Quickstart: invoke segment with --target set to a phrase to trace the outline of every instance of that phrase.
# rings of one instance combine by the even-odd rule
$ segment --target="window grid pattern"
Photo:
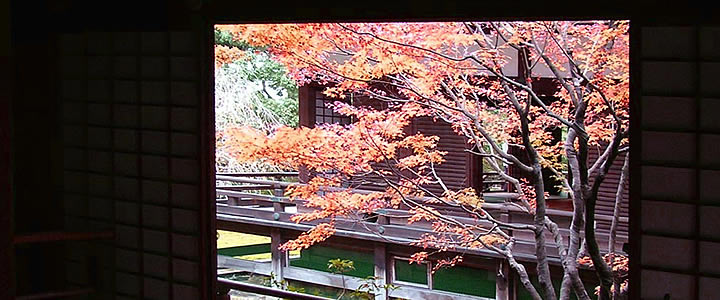
[[[334,99],[326,97],[321,91],[316,91],[315,104],[315,116],[316,124],[338,124],[345,125],[350,124],[351,118],[347,116],[340,114],[333,109],[327,106],[328,104],[332,104],[336,102],[342,102],[349,103],[350,99]]]
[[[640,252],[640,296],[644,299],[661,299],[667,295],[674,299],[720,299],[720,265],[713,259],[720,248],[720,235],[717,230],[720,217],[720,163],[716,154],[720,146],[720,120],[715,115],[720,107],[720,84],[716,83],[720,75],[720,27],[656,27],[644,26],[641,31],[640,71],[641,75],[641,123],[640,210],[641,220],[639,225],[642,234]]]
[[[59,96],[62,108],[63,148],[63,196],[66,231],[115,231],[115,240],[67,243],[66,270],[69,283],[81,285],[97,280],[99,291],[90,299],[199,299],[199,166],[199,131],[200,78],[198,54],[202,45],[192,32],[99,32],[62,35],[58,42],[60,56],[59,73],[61,83]],[[88,273],[88,264],[98,263],[97,278]]]
[[[179,270],[197,268],[199,244],[197,235],[199,182],[198,140],[199,68],[193,36],[183,32],[95,33],[65,35],[58,42],[60,56],[59,75],[61,81],[60,94],[64,148],[63,173],[63,196],[67,230],[115,230],[116,240],[70,243],[67,247],[68,281],[81,285],[90,280],[84,268],[94,256],[99,265],[100,299],[196,299],[199,281],[195,278],[179,278],[179,274],[199,274]],[[720,27],[644,27],[641,31],[640,52],[641,108],[640,166],[641,223],[641,258],[641,298],[662,299],[667,294],[673,299],[720,299],[716,287],[720,281],[720,267],[712,260],[720,242],[717,228],[720,212],[720,162],[715,154],[720,144],[720,121],[714,115],[720,106],[720,55]],[[335,115],[330,114],[330,123],[344,122]]]

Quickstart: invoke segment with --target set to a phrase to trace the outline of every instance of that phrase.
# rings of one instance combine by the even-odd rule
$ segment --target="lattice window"
[[[320,91],[315,91],[315,124],[341,124],[345,125],[350,124],[351,118],[347,116],[340,114],[333,109],[327,106],[338,101],[340,102],[351,103],[351,97],[347,97],[344,99],[336,99],[330,98],[326,96]]]
[[[114,230],[115,240],[71,244],[66,259],[68,283],[81,286],[89,284],[88,274],[83,272],[87,263],[86,254],[99,257],[97,299],[199,299],[201,280],[198,275],[204,259],[200,245],[200,163],[202,154],[200,150],[200,68],[198,36],[191,32],[98,32],[61,35],[59,43],[60,66],[58,75],[61,81],[58,97],[62,104],[63,152],[65,231]]]

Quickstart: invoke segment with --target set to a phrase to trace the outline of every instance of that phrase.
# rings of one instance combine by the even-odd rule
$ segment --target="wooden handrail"
[[[303,183],[285,182],[276,181],[245,178],[238,178],[230,176],[219,175],[215,177],[219,180],[223,180],[255,184],[274,185],[278,187],[283,188],[293,185],[304,185]],[[501,210],[511,212],[524,212],[522,209],[516,206],[504,203],[486,203],[482,206],[489,210]],[[555,209],[546,209],[547,216],[564,217],[572,218],[573,212]],[[495,193],[500,198],[512,198],[517,196],[517,193],[504,193]],[[613,216],[600,215],[596,215],[596,220],[603,221],[612,221]],[[351,189],[351,191],[362,194],[375,193],[376,191],[357,189]],[[344,188],[329,187],[325,190],[332,191],[344,191]],[[619,222],[628,222],[628,217],[620,217]],[[487,196],[493,196],[494,193],[485,193],[483,194]],[[429,197],[424,197],[418,200],[429,200]],[[273,199],[268,197],[268,201]]]
[[[248,178],[244,178],[232,176],[224,175],[216,175],[216,180],[227,181],[255,184],[268,185],[277,185],[281,187],[286,187],[295,184],[299,183],[293,182],[284,182],[271,180],[267,180]]]
[[[222,278],[217,278],[218,288],[230,290],[231,289],[264,295],[286,298],[302,300],[327,300],[331,298],[322,297],[308,294],[304,294],[290,291],[252,284],[230,280]],[[227,293],[227,291],[222,291],[223,293]]]
[[[270,185],[235,185],[237,186],[229,185],[225,185],[223,186],[217,186],[216,189],[237,190],[264,190],[271,189],[274,188]]]
[[[114,238],[114,231],[85,232],[68,232],[52,231],[50,232],[40,232],[15,235],[13,240],[13,244],[18,245],[25,244],[49,242],[66,241],[93,240],[96,239],[110,239]]]
[[[247,177],[294,177],[299,175],[299,173],[297,172],[242,172],[240,173],[216,173],[216,176],[226,176]]]

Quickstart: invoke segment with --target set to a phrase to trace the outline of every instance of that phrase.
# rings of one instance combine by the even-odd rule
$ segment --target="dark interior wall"
[[[10,4],[4,1],[0,6],[0,30],[0,270],[9,270],[0,274],[0,299],[9,299],[14,293],[14,275],[11,271],[13,262],[13,249],[11,239],[13,230],[12,225],[11,184],[11,144],[10,111],[12,79],[11,67],[12,63],[11,57],[10,28]]]
[[[11,17],[13,47],[11,72],[14,76],[14,85],[12,89],[13,101],[11,107],[13,125],[12,123],[13,170],[12,174],[14,202],[11,209],[15,214],[13,227],[15,234],[44,231],[58,230],[62,224],[62,216],[56,213],[62,209],[62,203],[56,193],[62,182],[58,172],[60,139],[57,129],[57,104],[53,95],[54,83],[53,73],[54,57],[48,46],[51,33],[31,25],[25,20]],[[14,251],[18,291],[24,292],[32,289],[33,284],[49,290],[58,288],[62,283],[53,274],[55,270],[62,271],[60,256],[60,248],[57,244],[42,248],[34,247],[19,247]],[[29,270],[41,267],[51,270],[48,274],[38,274],[33,281],[22,279],[31,277]],[[13,9],[23,9],[14,2]]]
[[[95,299],[197,299],[212,296],[212,258],[207,254],[213,243],[200,232],[211,232],[209,204],[200,202],[211,187],[201,176],[210,174],[208,152],[213,138],[201,130],[212,128],[207,118],[212,108],[205,89],[209,53],[203,53],[202,19],[191,19],[183,2],[149,1],[13,1],[11,58],[0,72],[15,82],[7,91],[12,91],[12,104],[0,102],[0,172],[13,162],[12,180],[0,173],[0,223],[13,218],[17,232],[59,229],[115,232],[115,240],[84,242],[26,251],[16,262],[20,288],[25,292],[41,291],[68,283],[86,284],[90,277],[102,278]],[[478,2],[474,7],[450,3],[439,6],[419,5],[408,7],[401,4],[369,5],[365,2],[340,3],[334,7],[301,3],[297,7],[266,5],[250,8],[236,1],[208,1],[201,13],[219,20],[251,21],[280,20],[336,17],[366,20],[411,17],[436,20],[446,16],[476,18],[480,12],[502,17],[551,15],[582,16],[589,10],[595,16],[633,17],[635,40],[633,72],[633,114],[631,190],[631,227],[634,276],[631,298],[658,299],[669,293],[673,299],[717,299],[720,268],[712,263],[720,241],[717,232],[718,165],[714,149],[718,149],[717,103],[719,36],[710,12],[675,5],[654,11],[643,8],[626,8],[626,4],[608,2],[597,8],[570,6],[549,7],[542,2],[510,10],[505,3]],[[99,138],[70,140],[73,125],[86,134],[99,134]],[[119,74],[126,60],[135,61],[135,73]],[[128,91],[134,82],[136,101],[115,94]],[[163,100],[143,98],[142,87],[149,93],[158,92]],[[0,247],[6,250],[10,240],[0,232]],[[10,204],[10,186],[14,195],[15,210],[6,209]],[[110,144],[97,145],[108,137],[102,133],[110,133]],[[90,99],[95,91],[109,96]],[[12,147],[12,162],[3,152]],[[82,87],[78,94],[70,93],[76,84]],[[6,282],[7,278],[0,276],[0,290]],[[78,62],[64,69],[62,62]],[[131,165],[138,167],[135,171],[123,168]],[[136,45],[123,43],[129,37]],[[147,121],[165,121],[143,124],[143,115]],[[133,164],[122,163],[129,156]],[[0,224],[0,231],[12,227]],[[0,250],[0,267],[4,261]]]
[[[106,232],[115,236],[110,239],[19,245],[14,250],[17,294],[24,295],[55,290],[91,287],[96,291],[79,299],[198,299],[211,297],[208,278],[214,269],[208,252],[213,243],[199,232],[209,225],[202,199],[201,172],[205,173],[200,148],[202,134],[199,130],[208,113],[200,114],[201,100],[206,99],[203,83],[205,54],[202,20],[191,17],[183,2],[149,1],[98,2],[88,1],[15,1],[13,5],[13,58],[16,68],[11,71],[15,81],[12,106],[14,221],[14,236],[47,231],[82,232]]]
[[[717,150],[720,145],[720,124],[717,112],[720,107],[718,83],[720,76],[720,28],[717,24],[684,22],[674,24],[670,22],[643,22],[635,33],[641,35],[635,68],[639,73],[640,85],[636,86],[635,110],[640,121],[633,124],[639,132],[640,149],[634,148],[632,160],[636,166],[631,185],[639,186],[630,196],[641,201],[632,202],[635,208],[631,212],[631,222],[635,222],[636,238],[642,231],[642,237],[632,241],[640,244],[636,271],[641,280],[641,296],[654,299],[669,295],[674,299],[717,299],[720,295],[720,266],[709,257],[716,256],[720,247],[718,225],[720,214],[719,204],[720,162],[717,158]]]

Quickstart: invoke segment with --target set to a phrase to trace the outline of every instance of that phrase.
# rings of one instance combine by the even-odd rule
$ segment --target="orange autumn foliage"
[[[627,256],[615,253],[616,254],[609,254],[609,253],[603,256],[606,263],[610,266],[612,271],[617,278],[620,278],[619,287],[621,291],[627,291],[629,283],[628,277],[629,273],[629,259]],[[581,265],[591,268],[593,267],[593,262],[589,257],[585,256],[576,261]],[[599,296],[600,290],[600,286],[597,286],[594,290],[595,294]],[[610,291],[611,293],[615,293],[615,285],[612,285]]]
[[[616,273],[621,277],[627,276],[629,271],[629,259],[627,256],[620,254],[616,253],[614,254],[605,254],[603,257],[606,262],[611,266],[611,270]],[[576,261],[581,265],[583,265],[589,268],[593,268],[593,262],[588,256],[584,256]]]
[[[244,51],[236,47],[230,47],[222,45],[215,45],[214,50],[215,48],[215,63],[216,67],[220,67],[238,60],[242,59],[246,57],[246,55]]]
[[[292,217],[295,222],[320,221],[320,225],[283,245],[283,249],[305,248],[329,237],[335,231],[334,220],[342,218],[360,222],[367,216],[388,208],[407,208],[407,223],[422,222],[431,224],[432,232],[422,236],[413,245],[436,249],[433,253],[419,252],[412,256],[412,262],[424,261],[434,253],[451,250],[488,248],[500,252],[513,241],[500,226],[482,227],[480,221],[498,224],[483,208],[484,200],[474,189],[448,190],[437,196],[424,187],[430,185],[443,186],[433,167],[443,163],[445,152],[437,149],[438,137],[409,131],[407,127],[416,117],[429,117],[449,123],[457,134],[467,137],[468,148],[490,146],[492,154],[506,165],[512,164],[497,145],[515,144],[540,155],[542,167],[560,169],[567,165],[566,145],[554,139],[553,131],[570,128],[582,101],[582,125],[574,127],[590,146],[599,148],[612,142],[619,130],[629,126],[629,63],[628,22],[540,22],[488,23],[457,22],[397,23],[330,23],[223,25],[223,29],[252,46],[266,47],[273,58],[287,67],[289,76],[300,85],[315,82],[326,85],[324,95],[340,99],[353,95],[367,96],[388,105],[384,110],[337,102],[329,107],[353,120],[349,125],[325,124],[309,128],[280,128],[268,134],[247,128],[232,128],[217,134],[226,150],[243,161],[259,160],[294,170],[302,168],[314,176],[308,183],[288,188],[287,196],[314,210]],[[560,86],[555,94],[542,96],[554,101],[541,104],[531,85],[543,79],[531,72],[512,82],[505,73],[510,62],[518,59],[519,48],[532,67],[541,66],[554,75],[553,82]],[[516,189],[531,215],[539,207],[533,181],[518,182]],[[473,222],[458,222],[439,207],[450,206],[464,210]],[[352,189],[372,180],[384,190],[358,194]],[[453,265],[462,260],[451,259],[442,264]],[[578,140],[569,146],[579,148]],[[622,138],[622,145],[628,145],[627,138]]]
[[[331,223],[325,223],[321,224],[302,234],[297,238],[286,243],[280,246],[282,250],[304,249],[318,242],[326,239],[332,235],[335,231],[334,225],[331,221]]]

